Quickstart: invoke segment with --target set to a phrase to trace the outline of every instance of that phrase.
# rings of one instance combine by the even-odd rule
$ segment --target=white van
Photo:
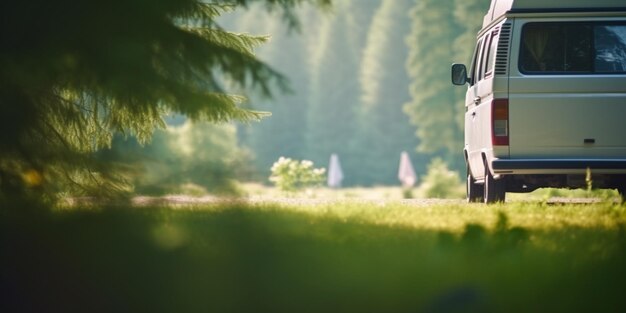
[[[479,33],[470,71],[463,64],[452,65],[452,80],[455,85],[469,85],[465,101],[465,138],[464,153],[467,165],[467,197],[470,202],[484,201],[488,203],[504,201],[506,192],[529,192],[541,187],[574,188],[585,187],[588,172],[594,188],[614,188],[623,196],[626,190],[626,0],[492,0],[490,9],[484,19],[482,29]]]

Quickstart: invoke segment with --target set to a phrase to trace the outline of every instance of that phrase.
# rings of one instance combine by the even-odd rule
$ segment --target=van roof
[[[484,18],[483,27],[485,27],[495,20],[499,19],[500,17],[508,12],[568,12],[601,11],[611,11],[611,9],[621,8],[623,11],[626,6],[625,0],[595,0],[591,1],[587,0],[492,0],[489,11]]]

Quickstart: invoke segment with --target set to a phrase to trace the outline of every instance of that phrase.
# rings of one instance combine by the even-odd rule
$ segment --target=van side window
[[[486,62],[485,77],[489,77],[493,74],[493,70],[495,62],[496,52],[497,54],[498,38],[497,36],[499,32],[500,31],[496,30],[492,32],[490,41],[491,43],[488,50]]]
[[[527,23],[522,30],[522,40],[521,44],[519,68],[521,72],[529,74],[544,74],[557,73],[580,74],[605,73],[626,73],[626,23],[620,22],[566,23],[547,22],[543,23]]]
[[[471,84],[472,85],[476,84],[478,81],[478,74],[479,70],[477,70],[479,67],[479,58],[481,51],[482,43],[482,39],[480,39],[477,44],[474,54],[471,68],[470,72]]]
[[[488,62],[488,57],[490,44],[491,36],[492,35],[488,34],[484,37],[483,43],[484,43],[482,50],[482,56],[480,62],[480,64],[479,81],[483,79],[484,78],[485,70],[486,66]]]

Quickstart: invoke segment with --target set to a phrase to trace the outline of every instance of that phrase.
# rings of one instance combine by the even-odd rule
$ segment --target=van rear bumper
[[[501,174],[505,175],[510,174],[516,175],[517,174],[585,174],[588,168],[593,174],[626,174],[626,158],[622,159],[494,159],[491,164],[494,174]]]

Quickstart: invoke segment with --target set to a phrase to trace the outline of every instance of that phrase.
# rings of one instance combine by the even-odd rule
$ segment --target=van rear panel
[[[622,21],[579,21],[571,20],[559,22],[516,21],[516,43],[512,46],[511,73],[509,80],[509,110],[510,158],[552,158],[567,159],[626,158],[626,23]]]
[[[549,157],[556,156],[566,158],[595,157],[613,157],[626,156],[626,92],[626,77],[537,77],[511,78],[509,99],[510,121],[510,158]]]

